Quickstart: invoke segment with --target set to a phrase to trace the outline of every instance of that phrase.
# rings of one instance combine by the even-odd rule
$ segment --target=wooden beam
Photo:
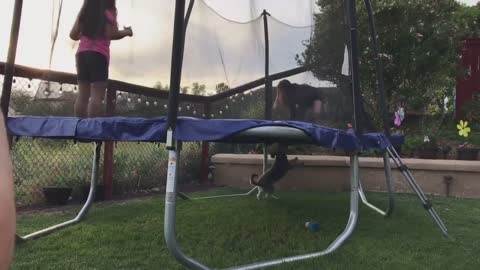
[[[236,94],[242,93],[265,84],[265,78],[261,78],[254,81],[239,86],[218,94],[208,97],[210,102],[215,102],[227,98]],[[272,82],[273,81],[281,79],[308,71],[304,66],[300,67],[270,75],[269,78]]]
[[[15,69],[14,76],[26,78],[57,82],[63,84],[77,84],[77,78],[76,74],[63,72],[39,69],[19,65],[15,65]],[[142,86],[128,83],[116,80],[109,80],[109,87],[117,91],[132,93],[161,99],[168,99],[168,91],[165,91],[149,87]],[[180,102],[203,103],[208,102],[209,97],[184,94],[180,94]],[[4,74],[6,66],[5,62],[0,62],[0,74]]]

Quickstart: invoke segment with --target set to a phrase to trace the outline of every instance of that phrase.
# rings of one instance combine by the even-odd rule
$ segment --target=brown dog
[[[265,198],[273,194],[274,190],[274,185],[279,181],[286,175],[289,170],[298,165],[298,158],[295,158],[289,161],[285,152],[287,147],[279,144],[276,150],[271,153],[271,157],[276,159],[273,164],[260,178],[257,174],[252,174],[250,177],[250,184],[259,188],[259,191],[257,195],[257,199],[261,199],[263,193]]]

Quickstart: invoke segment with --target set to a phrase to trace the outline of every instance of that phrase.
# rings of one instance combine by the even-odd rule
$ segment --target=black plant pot
[[[44,187],[43,190],[44,196],[48,205],[66,205],[70,197],[72,192],[72,188],[49,187],[48,187]]]
[[[457,148],[457,159],[460,160],[477,160],[478,154],[480,150],[480,149],[476,148]]]
[[[104,185],[97,185],[96,188],[95,192],[94,201],[102,201],[105,199],[104,194]],[[86,201],[87,200],[90,188],[90,185],[83,185],[82,188],[82,201]]]
[[[439,148],[435,147],[437,148],[422,148],[418,150],[418,154],[421,159],[437,159],[438,151],[439,153]]]

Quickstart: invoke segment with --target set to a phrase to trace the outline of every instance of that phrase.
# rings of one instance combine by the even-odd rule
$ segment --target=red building
[[[461,57],[460,62],[467,70],[467,74],[464,78],[457,80],[456,97],[456,105],[455,103],[456,111],[456,118],[459,119],[463,118],[462,109],[464,104],[473,99],[474,95],[480,95],[480,38],[470,38],[465,40],[464,45],[461,52]]]

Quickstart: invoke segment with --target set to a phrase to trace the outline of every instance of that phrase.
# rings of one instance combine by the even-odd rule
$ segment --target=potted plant
[[[436,159],[438,155],[440,148],[437,141],[435,137],[424,136],[423,143],[420,144],[418,149],[417,151],[419,158],[424,159]]]
[[[77,176],[69,174],[63,174],[53,179],[55,180],[49,186],[43,187],[43,192],[47,205],[63,205],[67,204],[69,200],[73,190],[74,186],[80,182]]]
[[[105,196],[104,195],[105,193],[103,184],[99,184],[97,183],[95,191],[94,200],[96,202],[105,200]],[[82,192],[82,201],[86,201],[88,197],[90,189],[90,180],[84,182],[81,188]]]
[[[477,160],[479,151],[480,151],[480,147],[474,144],[468,140],[469,134],[471,132],[471,128],[468,125],[468,121],[465,121],[461,120],[457,126],[458,132],[460,136],[464,138],[464,139],[461,144],[457,147],[457,159],[460,160]]]

